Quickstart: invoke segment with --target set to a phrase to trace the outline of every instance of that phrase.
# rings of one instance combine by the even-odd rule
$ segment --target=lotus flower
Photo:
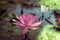
[[[13,19],[13,25],[14,23],[17,27],[18,28],[23,28],[23,34],[26,34],[27,33],[29,29],[36,30],[37,29],[36,26],[39,26],[41,23],[41,21],[34,23],[33,23],[36,19],[37,15],[27,14],[29,13],[25,13],[22,15],[16,16],[16,17],[18,20]]]

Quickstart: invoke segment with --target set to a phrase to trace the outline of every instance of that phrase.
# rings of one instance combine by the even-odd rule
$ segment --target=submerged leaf
[[[52,24],[54,23],[51,23],[46,17],[45,19],[48,23]]]

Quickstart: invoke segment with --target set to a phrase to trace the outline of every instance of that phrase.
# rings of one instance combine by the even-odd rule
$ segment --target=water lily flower
[[[42,21],[41,21],[34,23],[35,19],[36,21],[37,15],[27,14],[29,13],[25,13],[22,15],[16,16],[16,17],[18,20],[13,19],[13,25],[14,23],[17,27],[18,28],[23,28],[23,34],[26,34],[27,33],[29,29],[36,30],[37,28],[35,27],[40,25]]]

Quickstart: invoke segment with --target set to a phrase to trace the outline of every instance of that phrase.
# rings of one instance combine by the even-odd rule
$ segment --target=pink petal
[[[12,19],[12,21],[17,21],[14,19]]]
[[[25,13],[21,16],[25,19],[28,19],[26,18],[30,15],[27,13]]]
[[[38,28],[31,28],[29,29],[35,30]]]
[[[40,22],[37,22],[33,24],[31,24],[31,27],[39,26],[42,22],[43,21],[38,21]]]
[[[21,23],[25,24],[23,19],[22,16],[16,16],[18,20],[19,19],[21,22]]]
[[[28,28],[27,27],[23,29],[23,34],[26,34],[28,32]]]
[[[24,27],[25,27],[25,25],[14,19],[12,20],[14,21],[13,24],[16,24],[14,25],[21,27],[19,26]]]
[[[30,15],[30,20],[28,25],[30,25],[35,21],[37,16]]]
[[[24,20],[25,23],[27,24],[29,20],[28,21],[29,14],[28,13],[24,13],[22,16]]]
[[[20,23],[18,20],[12,19],[13,22],[16,22]]]
[[[16,24],[14,25],[21,27],[19,26],[24,27],[26,26],[20,23],[14,23],[12,24]]]
[[[17,20],[13,19],[14,22],[12,23],[18,25],[23,24]]]

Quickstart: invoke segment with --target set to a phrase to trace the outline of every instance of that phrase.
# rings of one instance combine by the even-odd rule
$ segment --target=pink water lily
[[[37,15],[27,14],[29,13],[25,13],[22,15],[16,16],[16,17],[18,20],[13,19],[13,24],[14,24],[19,28],[23,28],[23,34],[27,33],[29,29],[36,30],[37,29],[36,26],[39,26],[41,23],[41,21],[34,23],[35,19],[36,21]]]

